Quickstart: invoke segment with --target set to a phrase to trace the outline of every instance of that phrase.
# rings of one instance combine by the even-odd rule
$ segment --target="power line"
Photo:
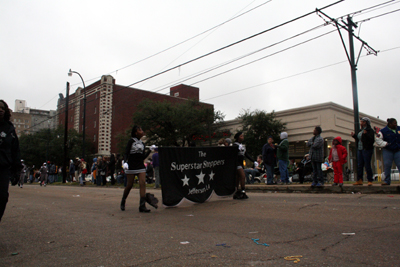
[[[158,73],[128,85],[128,87],[142,82],[153,78],[183,66],[198,60],[216,53],[236,45],[249,40],[256,37],[281,27],[308,16],[315,13],[315,11],[311,11],[313,12],[310,12],[295,18],[268,29],[255,34],[235,42],[215,50],[198,57],[190,60]],[[318,10],[322,10],[337,4],[344,1],[345,0],[340,0],[336,2],[328,5]]]
[[[236,58],[214,66],[215,67],[207,68],[206,70],[193,74],[181,79],[175,81],[171,84],[167,86],[168,85],[164,85],[159,87],[155,90],[152,92],[158,92],[169,88],[170,87],[189,80],[207,73],[237,61],[249,56],[253,55],[264,50],[285,42],[305,34],[318,29],[327,25],[323,24],[318,26],[317,26],[305,31],[287,38],[280,41],[264,47]],[[161,87],[163,89],[157,89]]]
[[[113,73],[118,73],[118,71],[122,70],[137,64],[151,58],[163,53],[176,47],[200,36],[208,32],[216,29],[223,25],[236,19],[261,7],[266,4],[272,1],[273,0],[269,0],[251,9],[233,17],[221,23],[206,30],[187,39],[167,48],[160,51],[156,53],[144,58],[123,67],[96,77],[86,80],[85,81],[85,82],[89,82],[100,78],[104,75],[109,75]],[[47,102],[46,103],[42,105],[42,107],[47,104],[51,101],[58,96],[55,96]],[[80,85],[80,82],[75,84],[71,84],[71,87],[75,86]],[[244,8],[242,10],[253,3],[254,1],[248,5]],[[62,91],[58,93],[63,93],[63,91]],[[186,53],[188,50],[184,52]]]
[[[309,73],[323,69],[337,65],[342,64],[347,62],[347,60],[346,60],[338,62],[327,65],[302,72],[287,76],[277,79],[263,83],[248,87],[240,89],[230,92],[216,96],[204,99],[201,99],[201,101],[205,101],[236,93],[258,87],[264,85],[284,80],[291,78]],[[390,48],[389,49],[381,50],[380,53],[384,53],[393,50],[400,49],[400,46],[396,47]],[[361,57],[365,57],[369,55],[364,55]]]
[[[269,30],[277,28],[284,25],[285,24],[292,22],[298,19],[313,13],[315,12],[311,12],[311,13],[306,14],[302,16],[289,21],[262,32],[270,31]],[[122,88],[118,90],[120,90],[124,88],[130,87],[132,85],[127,85],[129,86],[122,87]],[[328,6],[327,7],[328,7],[337,3],[342,2],[340,1],[337,2],[332,4]],[[244,41],[242,40],[247,40],[249,37],[239,41],[240,42]],[[80,101],[80,99],[75,99],[75,103],[76,102]],[[254,37],[260,34],[260,33],[257,34],[250,37],[253,37]],[[109,94],[116,92],[116,91],[109,93],[105,95],[105,96]],[[230,45],[223,48],[226,48],[233,45],[232,44]],[[58,112],[55,116],[59,115],[59,113]],[[214,51],[210,53],[214,53],[217,51]],[[321,9],[320,10],[327,8],[325,7]],[[152,78],[150,76],[150,78],[146,78],[148,79]],[[234,43],[234,44],[238,43],[238,42]],[[184,63],[187,64],[189,63]],[[249,64],[251,63],[246,63]],[[259,58],[258,60],[260,60]],[[219,75],[221,75],[220,73]],[[210,79],[209,77],[208,79]],[[94,101],[93,99],[92,101]],[[89,102],[91,102],[90,100]]]

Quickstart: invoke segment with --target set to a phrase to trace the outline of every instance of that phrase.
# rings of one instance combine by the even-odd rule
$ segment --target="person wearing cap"
[[[18,136],[17,135],[14,126],[10,120],[11,116],[11,112],[6,102],[0,99],[0,222],[5,211],[9,196],[9,182],[11,177],[14,177],[12,185],[15,185],[19,177],[18,174],[21,168],[21,160]]]
[[[282,132],[280,135],[280,139],[282,140],[278,146],[277,144],[277,155],[278,163],[280,174],[280,178],[281,180],[279,184],[290,184],[288,170],[289,156],[288,152],[289,148],[288,136],[287,132]]]
[[[357,150],[358,159],[357,178],[357,182],[352,185],[363,185],[363,179],[364,167],[367,173],[368,186],[372,186],[373,176],[372,172],[371,161],[374,149],[374,144],[375,138],[374,131],[371,126],[371,120],[367,117],[363,117],[360,122],[361,129],[358,134],[351,132],[351,135],[355,140],[358,145]]]
[[[235,134],[234,139],[235,137],[235,142],[232,146],[237,146],[238,150],[237,161],[236,185],[236,191],[234,195],[233,196],[234,199],[247,199],[248,197],[245,192],[245,184],[244,161],[244,157],[246,157],[252,161],[253,162],[255,161],[247,154],[245,146],[241,143],[244,141],[244,136],[243,132],[239,131],[239,132]],[[239,185],[240,183],[241,190],[239,190]]]
[[[393,161],[400,171],[400,126],[397,125],[397,120],[393,118],[389,118],[387,121],[387,126],[382,129],[378,134],[376,140],[377,146],[382,147],[383,161],[384,167],[385,179],[381,186],[391,185],[391,170]]]
[[[314,137],[310,138],[307,143],[307,146],[310,147],[309,154],[309,158],[310,158],[313,170],[313,181],[311,185],[311,187],[323,187],[324,183],[324,180],[321,166],[324,161],[324,141],[322,137],[321,136],[322,131],[321,127],[318,126],[314,128],[313,133]]]
[[[268,185],[272,185],[273,183],[273,172],[274,168],[276,165],[276,147],[273,143],[273,141],[274,141],[272,136],[268,136],[267,143],[263,146],[262,151],[262,157],[263,163],[266,169],[267,175],[267,179],[266,184]]]

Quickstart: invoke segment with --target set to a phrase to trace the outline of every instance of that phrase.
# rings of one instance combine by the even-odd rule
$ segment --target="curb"
[[[271,193],[305,193],[342,194],[353,194],[357,193],[366,194],[400,194],[400,185],[380,186],[382,185],[370,186],[362,186],[344,185],[343,187],[335,186],[331,186],[330,184],[320,188],[313,188],[309,185],[246,185],[246,192]]]

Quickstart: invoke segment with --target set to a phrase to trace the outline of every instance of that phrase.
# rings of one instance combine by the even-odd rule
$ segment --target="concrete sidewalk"
[[[246,184],[246,191],[268,193],[274,192],[289,193],[337,193],[354,194],[358,193],[365,194],[400,194],[400,184],[393,184],[389,186],[382,186],[379,184],[375,184],[371,186],[367,186],[366,182],[363,186],[354,186],[351,184],[344,184],[343,187],[335,186],[330,185],[332,184],[327,184],[322,188],[311,187],[311,183],[309,184],[302,184],[280,185],[268,185],[262,183],[258,184]]]

